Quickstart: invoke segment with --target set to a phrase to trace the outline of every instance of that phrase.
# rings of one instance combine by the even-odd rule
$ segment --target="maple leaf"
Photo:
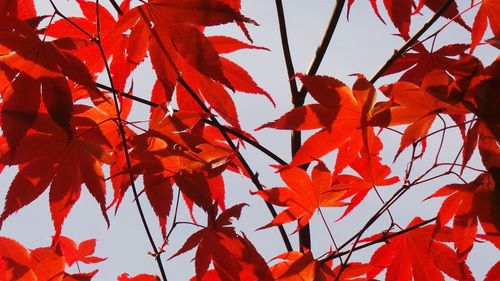
[[[19,243],[12,239],[4,237],[0,237],[0,280],[10,280],[14,281],[21,280],[32,281],[36,280],[36,275],[30,267],[31,263],[31,258],[28,251]]]
[[[98,270],[94,270],[94,271],[86,273],[83,273],[69,274],[65,272],[64,276],[62,280],[63,281],[91,281],[93,277],[97,274]]]
[[[67,135],[71,138],[72,134],[70,126],[71,113],[73,109],[72,94],[67,78],[93,91],[97,91],[92,77],[83,63],[76,57],[58,48],[56,42],[45,42],[39,39],[38,35],[25,23],[13,18],[9,18],[2,21],[0,35],[0,64],[5,65],[19,73],[12,81],[8,81],[8,88],[3,95],[4,99],[1,112],[2,118],[2,129],[10,147],[15,148],[33,124],[41,106],[41,99],[50,116],[59,126],[65,130]],[[0,85],[1,89],[7,85]]]
[[[273,280],[288,280],[292,281],[307,280],[334,280],[335,276],[332,271],[331,266],[327,263],[324,264],[314,258],[310,250],[306,250],[304,253],[298,252],[287,252],[277,256],[273,259],[279,259],[283,261],[271,267],[270,269],[275,279]]]
[[[109,64],[113,79],[113,86],[120,91],[124,91],[125,84],[128,77],[143,57],[137,58],[134,55],[141,52],[135,48],[133,53],[128,54],[128,59],[125,51],[130,41],[143,40],[145,39],[130,33],[130,37],[117,34],[113,31],[117,21],[107,9],[98,3],[84,0],[77,0],[84,17],[69,17],[66,19],[62,19],[50,24],[46,31],[46,35],[57,38],[66,38],[71,37],[72,40],[77,40],[83,44],[79,48],[68,50],[84,62],[92,74],[101,73],[105,67],[104,59],[96,59],[102,56],[98,45],[91,42],[87,34],[97,34],[97,20],[96,9],[99,9],[99,42],[105,52],[104,54],[108,62],[112,56],[112,60]],[[125,0],[120,5],[120,10],[125,13],[129,11],[130,0]],[[88,33],[86,34],[75,28],[74,23]],[[120,96],[120,102],[125,102]]]
[[[59,246],[65,259],[68,266],[72,266],[73,262],[82,262],[88,264],[93,263],[97,263],[106,260],[106,258],[101,258],[94,256],[90,256],[94,253],[96,244],[96,239],[91,239],[80,242],[77,246],[76,242],[69,238],[64,236],[60,236],[58,240]]]
[[[389,126],[394,126],[411,123],[405,130],[402,136],[399,148],[395,156],[395,160],[402,151],[417,140],[421,140],[422,148],[420,156],[425,152],[426,146],[426,136],[435,119],[438,114],[443,113],[450,115],[456,122],[462,120],[461,117],[470,112],[465,107],[456,100],[455,93],[459,91],[451,78],[443,70],[436,70],[427,74],[424,78],[420,87],[412,83],[401,81],[389,86],[386,94],[392,99],[388,102],[378,104],[376,108],[380,107],[380,110],[376,109],[377,114],[374,114],[368,122],[371,125],[384,127]]]
[[[382,148],[377,143],[378,138],[374,136],[373,131],[367,122],[371,115],[376,95],[375,90],[363,75],[359,74],[352,90],[343,83],[335,78],[323,76],[309,76],[299,75],[299,77],[311,95],[319,103],[297,107],[286,113],[278,119],[260,126],[257,130],[267,127],[278,129],[299,130],[322,129],[306,140],[294,157],[290,165],[297,166],[313,161],[336,149],[340,149],[335,170],[336,175],[350,163],[361,149],[378,151]]]
[[[181,190],[191,213],[193,209],[193,202],[207,212],[211,207],[213,201],[217,202],[222,209],[224,209],[224,183],[220,174],[231,161],[234,154],[233,150],[217,145],[213,145],[192,130],[206,114],[179,112],[165,116],[158,112],[154,112],[149,132],[131,138],[131,143],[135,149],[130,153],[133,161],[132,170],[143,175],[145,193],[159,220],[162,233],[166,237],[166,219],[170,211],[173,197],[173,186],[174,182]],[[122,190],[119,201],[123,195]]]
[[[214,0],[202,2],[189,0],[174,4],[163,1],[151,1],[147,4],[134,8],[119,21],[116,27],[117,33],[132,28],[131,35],[141,34],[143,40],[134,40],[130,39],[128,49],[129,57],[132,52],[141,52],[134,56],[142,59],[149,48],[152,63],[158,77],[161,82],[169,101],[177,83],[178,76],[182,73],[182,77],[199,96],[202,100],[206,101],[227,121],[236,128],[240,127],[234,102],[223,86],[224,85],[233,90],[264,95],[274,104],[270,95],[258,86],[243,68],[229,60],[222,58],[210,41],[203,33],[203,27],[231,22],[254,22],[242,16],[235,8],[240,5],[228,5],[222,1]],[[186,110],[180,99],[190,99],[191,94],[178,84],[177,93],[179,109]],[[200,111],[199,106],[195,105],[193,111]],[[150,27],[150,22],[154,22],[154,27]]]
[[[399,178],[396,176],[388,178],[389,174],[391,173],[391,169],[387,166],[381,163],[381,158],[375,155],[368,156],[366,153],[361,153],[355,160],[350,163],[350,167],[362,177],[360,177],[349,175],[340,175],[333,181],[332,189],[337,190],[345,190],[342,199],[346,199],[352,196],[351,200],[343,214],[338,220],[342,219],[352,211],[355,207],[359,205],[366,196],[370,190],[377,186],[387,186],[399,182]]]
[[[102,163],[112,164],[113,160],[102,146],[107,144],[101,140],[82,133],[77,127],[73,127],[74,137],[69,140],[64,131],[54,124],[47,115],[39,114],[34,127],[40,131],[28,134],[18,146],[15,153],[4,142],[0,147],[0,161],[4,164],[14,164],[19,165],[19,171],[10,186],[6,196],[4,210],[0,218],[0,225],[10,215],[27,205],[40,196],[50,185],[49,200],[50,209],[55,229],[55,240],[59,236],[64,220],[80,196],[81,184],[84,183],[91,194],[96,200],[107,223],[109,222],[106,212],[105,199],[106,190],[102,168]]]
[[[425,75],[433,70],[440,69],[450,72],[454,69],[457,59],[452,58],[463,54],[470,46],[466,44],[454,44],[446,45],[435,51],[429,52],[421,43],[414,48],[414,52],[407,52],[399,58],[383,73],[383,76],[398,73],[404,71],[404,72],[398,81],[405,81],[414,83],[420,85]]]
[[[471,37],[471,50],[470,52],[471,54],[482,39],[486,31],[488,24],[496,38],[497,37],[500,36],[500,17],[498,16],[500,13],[500,6],[496,1],[490,0],[486,0],[481,2],[481,6],[477,12],[475,16],[472,28]]]
[[[498,208],[498,202],[495,191],[495,181],[489,173],[482,173],[475,180],[467,184],[452,184],[444,186],[426,199],[446,196],[447,198],[444,200],[438,213],[438,225],[443,228],[453,217],[453,239],[457,252],[460,257],[466,257],[472,248],[475,240],[478,234],[477,231],[478,220],[486,233],[486,237],[500,249],[500,241],[498,238],[500,227],[500,218]]]
[[[298,224],[296,231],[306,225],[313,215],[316,210],[321,207],[334,207],[347,205],[340,201],[345,192],[341,190],[331,190],[332,180],[332,176],[330,172],[323,162],[318,161],[318,164],[313,168],[311,177],[302,169],[295,167],[288,167],[281,170],[280,175],[287,187],[278,187],[256,192],[255,194],[259,195],[266,201],[272,204],[281,206],[288,208],[279,214],[269,223],[259,229],[280,225],[297,220]]]
[[[136,54],[137,58],[144,56],[149,47],[152,59],[153,67],[164,84],[169,85],[165,88],[171,89],[178,77],[170,70],[165,71],[165,66],[179,69],[176,60],[179,58],[184,60],[200,72],[209,77],[226,85],[231,86],[224,76],[221,69],[218,53],[196,25],[201,26],[209,26],[223,24],[231,22],[243,22],[256,23],[245,17],[232,7],[219,0],[200,1],[190,0],[184,0],[175,2],[160,0],[156,0],[132,9],[121,18],[115,26],[115,33],[122,33],[128,29],[132,29],[131,34],[140,35],[145,39],[151,36],[151,40],[134,40],[130,42],[127,48],[134,52],[141,49],[141,54]],[[150,27],[150,22],[154,22],[154,28]]]
[[[157,276],[155,275],[145,274],[139,274],[135,276],[131,277],[130,277],[128,273],[123,273],[118,277],[117,281],[158,281],[162,280]]]
[[[267,264],[247,238],[239,235],[235,232],[234,227],[230,226],[232,218],[240,218],[242,208],[247,204],[238,204],[227,209],[217,216],[217,208],[214,204],[214,209],[208,215],[207,226],[191,235],[184,244],[170,259],[186,252],[198,246],[195,256],[195,262],[196,280],[202,280],[212,260],[215,270],[222,280],[240,280],[240,276],[253,276],[259,280],[273,280]]]
[[[433,236],[435,225],[427,225],[418,228],[406,233],[389,239],[389,243],[383,245],[373,253],[370,263],[375,269],[367,276],[372,279],[386,268],[385,280],[445,280],[442,272],[456,280],[474,280],[468,266],[456,256],[455,252],[442,242],[449,242],[449,238],[445,235],[439,236]],[[424,221],[417,217],[407,226],[410,227]],[[377,235],[366,239],[362,241],[369,241],[381,235]]]

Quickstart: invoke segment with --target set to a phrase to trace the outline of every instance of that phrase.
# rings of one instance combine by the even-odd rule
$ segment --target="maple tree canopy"
[[[500,56],[500,0],[471,1],[466,5],[453,0],[369,0],[375,16],[404,43],[371,80],[360,73],[352,74],[353,84],[345,83],[350,78],[316,74],[344,7],[347,18],[356,12],[356,0],[338,0],[324,37],[308,72],[295,72],[289,51],[282,1],[276,2],[293,108],[257,127],[254,131],[279,130],[292,131],[292,158],[288,162],[262,145],[245,127],[234,99],[242,92],[276,108],[275,95],[262,88],[243,67],[228,55],[249,48],[254,56],[268,47],[255,45],[248,28],[259,24],[242,11],[241,0],[186,0],[108,1],[74,0],[63,3],[81,11],[76,16],[62,13],[59,1],[46,1],[52,8],[52,14],[41,14],[35,0],[1,0],[0,5],[0,171],[16,171],[12,180],[1,187],[7,190],[0,218],[0,229],[6,220],[16,220],[14,215],[46,193],[54,232],[50,246],[28,249],[12,238],[0,236],[0,281],[76,281],[99,280],[98,264],[108,259],[94,255],[98,240],[91,238],[78,243],[64,235],[64,224],[84,189],[98,205],[85,207],[101,215],[108,228],[113,222],[112,212],[119,212],[127,192],[131,193],[152,250],[148,254],[158,266],[158,272],[116,275],[118,281],[165,281],[179,256],[192,255],[195,280],[374,280],[382,275],[385,280],[476,280],[469,256],[477,243],[489,243],[496,252],[500,247]],[[244,212],[254,212],[249,203],[227,200],[226,174],[235,173],[254,185],[250,195],[264,203],[270,216],[257,215],[261,223],[256,231],[276,230],[277,235],[265,243],[283,243],[286,251],[268,254],[233,222],[245,223]],[[395,205],[410,202],[404,195],[415,190],[426,192],[428,201],[442,199],[434,217],[421,218],[420,210],[411,210],[412,220],[402,223]],[[245,157],[248,145],[270,158],[270,168],[280,176],[282,184],[268,188],[268,180],[260,177]],[[370,194],[381,199],[363,222],[352,223],[352,236],[341,243],[333,231],[338,221],[349,219],[366,204]],[[155,74],[150,93],[134,93],[134,83],[147,83],[138,78],[139,66],[149,66]],[[471,40],[440,45],[436,38],[453,24]],[[232,24],[241,34],[242,40],[219,34],[207,36],[207,28]],[[191,232],[180,239],[180,247],[171,246],[172,233],[181,225],[191,225]],[[137,103],[150,107],[141,120],[130,117]],[[366,262],[355,261],[357,251],[372,246],[371,258]],[[484,275],[487,281],[500,279],[500,261]],[[474,51],[482,49],[496,52],[496,58],[488,62]],[[159,227],[155,234],[144,209],[150,207]],[[309,226],[319,220],[324,233],[311,235]],[[191,219],[180,220],[177,211],[185,205]],[[415,16],[431,14],[428,22],[418,27]],[[386,133],[397,139],[397,146],[385,145]],[[289,238],[298,232],[299,247],[292,246]],[[89,265],[94,271],[81,272],[80,264]],[[384,76],[392,82],[380,86],[378,79]],[[322,239],[319,246],[311,247],[311,239]],[[379,220],[383,215],[391,218],[388,225]],[[444,150],[453,150],[454,156],[444,155]],[[433,34],[429,32],[431,26],[439,27]],[[396,164],[406,169],[399,173]]]

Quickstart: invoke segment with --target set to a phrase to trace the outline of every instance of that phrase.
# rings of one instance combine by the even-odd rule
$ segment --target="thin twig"
[[[93,39],[94,36],[93,36],[77,24],[60,12],[56,5],[54,4],[53,0],[49,0],[51,5],[53,8],[55,13],[61,17],[63,19],[69,23],[77,29],[88,37],[89,37],[89,40]]]
[[[434,218],[427,220],[415,225],[394,233],[386,235],[375,240],[362,245],[360,245],[354,248],[354,251],[360,250],[373,245],[376,244],[383,242],[387,242],[388,239],[396,237],[412,231],[433,222],[437,220],[437,217],[434,217]],[[322,264],[330,260],[346,255],[348,255],[350,251],[344,251],[342,252],[336,253],[330,256],[328,256],[321,260]]]
[[[113,7],[117,12],[119,15],[123,15],[124,14],[120,7],[115,0],[109,0],[111,3]]]
[[[276,162],[281,165],[287,165],[288,163],[280,157],[274,153],[251,138],[247,137],[242,133],[238,131],[228,127],[222,125],[221,129],[234,136],[242,140],[251,145],[263,153],[268,156]],[[110,92],[114,92],[122,96],[144,104],[153,107],[160,107],[160,104],[155,103],[141,98],[136,96],[131,95],[121,91],[115,90],[107,86],[100,83],[96,83],[97,87],[106,90]],[[203,118],[202,122],[213,126],[217,125],[209,119]],[[174,111],[178,111],[175,108]]]
[[[345,0],[337,0],[332,14],[330,18],[329,22],[314,56],[309,66],[307,71],[307,75],[315,75],[317,72],[323,60],[327,50],[328,50],[329,44],[333,36],[335,30],[338,24],[343,8],[345,4]],[[307,89],[302,85],[299,91],[299,99],[303,105],[305,97],[307,93]]]
[[[337,253],[339,252],[339,249],[335,240],[332,232],[327,222],[321,209],[321,207],[318,207],[318,211],[322,220],[322,221],[326,228],[330,238]],[[343,258],[339,257],[341,265],[342,264],[344,264]]]
[[[113,93],[113,97],[115,109],[117,116],[117,121],[118,129],[122,144],[127,168],[127,170],[131,170],[131,161],[127,146],[127,140],[126,135],[121,117],[121,112],[117,94],[116,93],[109,65],[103,48],[100,39],[100,30],[97,30],[98,36],[93,40],[97,45],[104,63],[109,82]],[[153,250],[155,259],[157,263],[163,280],[167,281],[167,277],[165,271],[161,258],[161,252],[159,252],[150,230],[138,196],[137,187],[136,189],[134,177],[132,173],[128,173],[131,186],[134,195],[136,206],[149,241]],[[99,10],[97,7],[96,12],[97,27],[99,27]],[[97,0],[95,6],[99,6],[99,1]]]
[[[289,45],[287,30],[284,12],[283,5],[281,0],[275,0],[278,19],[279,28],[281,39],[282,47],[284,55],[287,71],[289,82],[290,89],[292,94],[292,101],[295,106],[296,104],[296,100],[298,97],[298,90],[296,82],[294,77],[295,73]]]

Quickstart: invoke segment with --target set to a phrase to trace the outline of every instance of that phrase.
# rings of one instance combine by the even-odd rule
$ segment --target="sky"
[[[242,13],[258,22],[260,26],[249,26],[250,33],[256,45],[267,47],[271,51],[243,50],[227,56],[246,69],[260,86],[270,93],[277,104],[275,109],[264,97],[239,93],[234,94],[242,127],[253,134],[264,145],[286,160],[290,159],[289,132],[268,130],[252,131],[257,127],[280,116],[291,108],[290,94],[280,40],[274,0],[243,0]],[[81,197],[66,220],[62,233],[77,241],[93,238],[97,238],[96,256],[109,258],[104,262],[92,266],[81,265],[82,272],[100,269],[94,280],[115,280],[120,273],[127,272],[131,275],[142,273],[158,274],[156,263],[148,254],[150,248],[134,204],[131,192],[127,194],[118,213],[111,216],[111,225],[108,230],[94,199],[84,188]],[[351,86],[354,81],[352,73],[362,73],[369,77],[373,76],[392,53],[404,43],[399,37],[391,35],[397,31],[389,22],[386,26],[376,18],[367,1],[357,1],[352,8],[349,21],[343,13],[330,47],[319,71],[320,74],[333,76]],[[317,0],[307,1],[288,0],[284,2],[293,61],[296,72],[305,72],[311,60],[336,1]],[[272,220],[260,198],[249,194],[255,190],[250,181],[234,174],[226,174],[227,207],[242,202],[248,202],[250,206],[245,208],[239,221],[235,222],[236,227],[245,233],[267,260],[285,251],[276,228],[253,231]],[[46,194],[5,221],[0,235],[16,239],[28,248],[33,248],[48,245],[53,231]],[[433,217],[441,203],[439,199],[422,202],[433,191],[454,179],[448,178],[443,181],[411,190],[391,210],[400,226],[406,226],[413,217],[420,216],[426,219]],[[182,224],[174,232],[163,260],[169,280],[186,280],[194,274],[193,251],[170,260],[165,260],[176,252],[188,236],[198,229]],[[342,210],[326,210],[327,216],[332,225],[332,231],[338,242],[342,243],[356,232],[360,224],[364,223],[381,204],[375,193],[371,192],[361,206],[345,219],[339,222],[332,222],[342,214]],[[480,281],[494,262],[500,258],[500,253],[487,243],[476,244],[468,260],[476,279]],[[266,187],[279,186],[283,184],[270,165],[274,162],[248,145],[244,154]],[[133,74],[134,84],[134,93],[147,97],[154,81],[154,77],[149,64],[145,63]],[[313,252],[319,256],[328,250],[329,245],[326,230],[317,217],[311,221],[313,236]],[[435,41],[436,48],[448,43],[461,43],[468,41],[467,32],[453,22]],[[383,156],[385,163],[390,164],[400,141],[390,133],[385,132],[381,135],[384,142]],[[207,33],[233,36],[241,40],[245,40],[241,31],[234,25],[207,29]],[[499,53],[490,46],[480,46],[475,53],[488,65]],[[0,198],[4,197],[16,169],[10,168],[0,175]],[[157,243],[161,244],[160,233],[156,220],[143,197],[143,203]],[[433,155],[438,139],[430,139],[427,156],[418,163],[416,170],[425,169]],[[406,150],[393,165],[393,175],[402,176],[409,154]],[[453,141],[459,135],[452,131],[446,144],[446,152],[450,158],[457,150],[460,144]],[[354,253],[352,261],[368,261],[374,247]],[[135,105],[131,119],[143,120],[148,109],[142,105]],[[414,17],[415,27],[419,28],[430,16],[428,10],[424,10],[424,14]],[[388,217],[384,216],[378,225],[370,229],[369,233],[383,230],[389,223]],[[388,199],[398,186],[380,188],[381,196]],[[36,1],[39,10],[51,13],[48,1]],[[66,1],[57,1],[63,11],[70,13],[75,12]],[[334,156],[327,156],[324,161],[331,170],[334,164]],[[183,207],[179,214],[181,220],[190,220],[187,212]],[[376,86],[395,80],[395,76],[378,80]],[[471,166],[480,166],[478,155],[474,155]],[[285,228],[290,234],[296,226],[291,224]],[[433,30],[443,25],[446,21],[440,20]],[[465,14],[466,22],[471,23],[470,14]],[[469,181],[477,175],[464,175]],[[292,244],[297,245],[296,237],[292,237]],[[387,16],[380,6],[383,17],[387,20]],[[0,209],[4,205],[0,199]],[[417,30],[412,28],[411,35]]]

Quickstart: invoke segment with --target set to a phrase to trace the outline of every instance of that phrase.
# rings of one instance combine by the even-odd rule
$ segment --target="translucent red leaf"
[[[477,226],[479,221],[486,234],[497,247],[500,245],[499,240],[494,237],[498,235],[500,227],[500,220],[497,214],[498,208],[495,202],[494,195],[495,180],[487,173],[483,173],[473,181],[467,184],[453,184],[445,186],[440,189],[428,198],[440,197],[447,196],[440,209],[438,215],[438,226],[445,226],[453,217],[453,238],[458,254],[462,257],[466,257],[472,248],[475,240],[478,234],[478,230]]]
[[[297,252],[290,252],[284,253],[274,258],[277,259],[284,260],[271,267],[271,271],[275,280],[285,281],[286,280],[294,281],[305,280],[334,280],[335,276],[329,266],[320,262],[313,257],[311,252],[308,249],[305,253]]]
[[[9,238],[4,237],[0,237],[0,280],[23,281],[33,281],[38,280],[35,274],[31,268],[31,258],[28,252],[21,244],[14,240]]]
[[[31,133],[23,139],[15,152],[5,146],[0,162],[21,165],[21,169],[9,189],[4,211],[1,217],[1,223],[11,214],[28,204],[35,199],[46,189],[50,182],[49,203],[57,238],[60,233],[63,222],[80,195],[81,185],[85,184],[90,193],[96,200],[106,221],[109,223],[106,212],[105,197],[106,189],[104,181],[104,175],[101,167],[103,162],[111,164],[110,157],[102,146],[102,139],[92,139],[91,134],[87,135],[88,141],[77,136],[68,141],[67,135],[46,116],[39,114],[39,120],[34,127],[46,130],[42,133]],[[38,168],[43,165],[43,169]]]
[[[385,280],[444,280],[444,273],[449,276],[459,280],[474,280],[468,266],[461,260],[456,255],[453,250],[441,241],[434,239],[433,234],[434,225],[427,225],[398,236],[389,239],[390,242],[381,246],[372,256],[370,263],[374,268],[368,277],[372,278],[376,276],[385,269],[387,269]],[[423,221],[417,217],[407,226],[410,227]]]
[[[266,201],[272,204],[285,207],[287,208],[276,216],[270,223],[262,227],[263,228],[280,225],[298,220],[298,225],[296,231],[306,225],[313,215],[316,210],[321,207],[333,207],[347,205],[340,200],[346,191],[331,189],[332,178],[331,173],[324,164],[323,162],[319,162],[313,169],[311,177],[302,169],[295,167],[287,167],[282,170],[280,174],[287,187],[278,187],[256,192],[256,194],[260,196]]]
[[[218,53],[221,54],[231,53],[238,50],[245,49],[254,49],[265,50],[269,51],[269,49],[264,47],[256,46],[249,44],[243,42],[231,37],[223,36],[211,36],[207,38],[212,44]]]
[[[251,280],[272,280],[271,274],[265,261],[246,237],[238,235],[230,224],[232,218],[239,218],[242,208],[247,204],[239,204],[229,208],[223,212],[217,217],[217,206],[208,213],[207,227],[192,234],[186,241],[179,251],[170,258],[172,258],[188,251],[197,246],[195,257],[195,262],[196,280],[202,280],[207,272],[210,262],[213,262],[214,268],[221,280],[241,280],[242,275]]]
[[[446,18],[452,20],[466,29],[466,30],[471,31],[471,29],[464,21],[459,13],[458,8],[456,1],[453,1],[448,7],[442,14],[441,16]],[[444,0],[425,0],[424,2],[425,6],[426,6],[435,13],[447,2]]]
[[[130,277],[128,273],[122,273],[119,277],[118,275],[117,281],[159,281],[161,280],[158,276],[149,274],[139,274],[132,277]]]
[[[63,255],[68,266],[72,266],[73,263],[78,262],[82,262],[88,264],[101,262],[107,259],[105,258],[101,258],[91,255],[95,252],[96,241],[95,239],[91,239],[83,241],[78,244],[70,238],[64,236],[60,236],[58,242]]]

